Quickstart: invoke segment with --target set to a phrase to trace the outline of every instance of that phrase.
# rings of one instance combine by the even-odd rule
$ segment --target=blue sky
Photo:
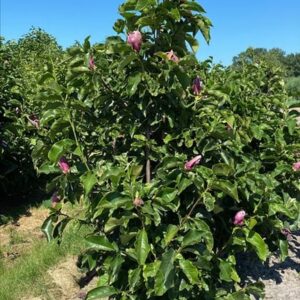
[[[269,48],[278,47],[289,53],[294,52],[300,52],[300,0],[200,0],[199,3],[207,10],[207,16],[213,21],[212,39],[208,47],[200,36],[199,38],[201,45],[198,56],[201,60],[210,56],[214,57],[215,62],[221,62],[225,64],[230,64],[233,56],[243,51],[249,46]],[[124,0],[4,0],[0,0],[1,6],[1,21],[0,34],[7,39],[17,39],[28,31],[31,26],[40,27],[56,37],[59,44],[65,47],[71,45],[75,40],[82,41],[87,35],[91,35],[93,42],[101,42],[108,36],[114,34],[112,26],[118,15],[118,7]]]

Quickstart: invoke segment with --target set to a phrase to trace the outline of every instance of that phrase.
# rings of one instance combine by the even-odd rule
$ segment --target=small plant
[[[25,241],[27,240],[14,229],[12,228],[9,233],[10,240],[9,243],[11,245],[19,244],[27,242]]]

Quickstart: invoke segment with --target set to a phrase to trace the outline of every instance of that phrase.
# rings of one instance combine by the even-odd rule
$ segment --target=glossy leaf
[[[257,232],[251,231],[247,237],[246,238],[247,242],[249,242],[254,248],[259,258],[263,261],[265,261],[267,258],[269,254],[269,250],[267,245],[262,238]]]
[[[98,287],[89,291],[86,297],[86,300],[90,300],[103,299],[111,296],[114,295],[118,294],[118,292],[114,287],[108,286],[101,286],[103,287]]]
[[[234,199],[239,202],[239,198],[237,188],[237,186],[229,181],[223,180],[214,180],[209,183],[210,188],[214,190],[219,190],[226,194]]]
[[[193,263],[192,261],[183,259],[180,259],[179,261],[179,265],[181,269],[184,273],[190,282],[191,284],[195,284],[199,283],[199,272],[197,268]]]
[[[86,238],[87,244],[88,242],[89,247],[103,251],[116,251],[112,243],[110,243],[108,239],[104,236],[89,236]]]
[[[173,262],[174,264],[175,253],[174,249],[169,249],[169,250],[165,252],[162,256],[160,267],[157,274],[155,278],[155,287],[154,285],[155,292],[157,296],[161,296],[165,294],[167,290],[171,288],[173,286],[174,282],[174,267]]]
[[[137,260],[139,264],[140,265],[144,265],[150,251],[150,246],[148,241],[148,237],[147,233],[145,229],[142,229],[138,234],[136,239],[135,248]]]

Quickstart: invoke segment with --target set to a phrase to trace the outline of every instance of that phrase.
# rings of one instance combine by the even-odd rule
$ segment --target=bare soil
[[[58,264],[52,268],[48,270],[47,274],[48,282],[46,285],[47,295],[33,296],[27,296],[21,299],[22,300],[80,300],[85,299],[87,292],[91,289],[95,288],[97,284],[97,277],[92,278],[86,285],[82,286],[81,282],[85,279],[85,275],[79,271],[76,265],[77,257],[69,256],[63,261]]]
[[[35,241],[45,239],[44,235],[41,231],[41,225],[49,214],[49,210],[45,208],[40,207],[38,208],[30,208],[26,214],[18,219],[6,225],[0,226],[0,258],[7,267],[13,267],[14,264],[22,254],[28,253],[32,247]],[[22,300],[77,300],[84,299],[88,291],[96,286],[96,278],[86,278],[85,274],[80,272],[76,265],[77,260],[77,256],[69,256],[49,270],[45,276],[45,290],[47,290],[47,295],[35,296],[25,296]]]
[[[45,238],[41,230],[41,226],[43,222],[49,213],[48,209],[44,208],[30,208],[25,215],[14,221],[6,225],[0,226],[0,259],[4,259],[4,263],[9,264],[24,253],[29,251],[33,243],[37,241]]]
[[[270,300],[300,300],[300,274],[299,276],[300,268],[300,232],[294,233],[289,243],[289,255],[283,263],[280,259],[279,252],[271,256],[265,264],[261,263],[254,254],[252,255],[247,254],[243,255],[239,258],[240,272],[238,273],[242,274],[242,279],[246,282],[251,282],[262,281],[265,286],[265,299]]]
[[[96,277],[92,278],[89,283],[82,287],[81,286],[82,279],[85,278],[84,274],[80,272],[76,266],[77,257],[68,257],[66,260],[48,271],[48,273],[52,279],[56,286],[55,290],[60,292],[60,299],[65,300],[77,300],[84,299],[88,291],[93,288],[96,287],[97,279]]]

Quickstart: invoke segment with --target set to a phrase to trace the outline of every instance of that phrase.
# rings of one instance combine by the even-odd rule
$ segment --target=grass
[[[61,245],[57,245],[57,243],[53,242],[48,243],[43,240],[34,243],[29,251],[20,257],[10,266],[6,266],[0,261],[0,300],[18,300],[27,295],[36,295],[43,294],[46,298],[44,299],[50,299],[47,292],[49,285],[47,271],[48,269],[56,264],[69,254],[76,255],[80,253],[84,245],[83,241],[83,237],[90,231],[88,227],[81,227],[78,231],[78,228],[70,225],[64,236]],[[22,241],[22,237],[13,236],[13,242]]]

